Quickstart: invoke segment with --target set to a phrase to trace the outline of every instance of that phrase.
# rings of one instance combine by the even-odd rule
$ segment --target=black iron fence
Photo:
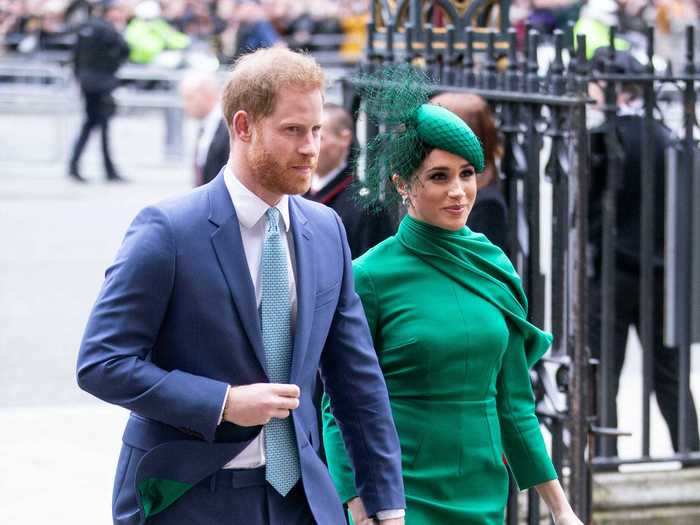
[[[503,147],[500,171],[509,208],[510,254],[523,279],[530,301],[530,316],[535,325],[548,327],[555,337],[551,353],[534,369],[539,417],[552,435],[552,457],[576,511],[586,522],[591,516],[591,478],[595,469],[616,468],[623,463],[679,460],[685,466],[698,463],[697,422],[689,387],[691,342],[700,340],[700,162],[697,109],[700,74],[694,53],[694,27],[688,27],[684,70],[672,76],[654,70],[654,29],[647,31],[646,65],[638,71],[618,71],[614,27],[610,35],[611,47],[597,53],[594,65],[587,58],[585,36],[557,30],[545,43],[536,31],[528,30],[524,48],[519,51],[515,30],[507,28],[509,1],[435,2],[375,0],[371,7],[364,67],[370,71],[389,63],[404,62],[426,70],[434,81],[434,92],[478,93],[490,103],[496,117]],[[616,393],[624,350],[620,326],[636,325],[643,349],[642,444],[638,457],[621,459],[617,454]],[[662,412],[673,428],[675,454],[660,459],[650,455],[650,398],[665,379]],[[540,523],[539,500],[534,492],[528,496],[527,523]],[[347,107],[362,107],[350,81],[344,91]],[[508,523],[517,523],[518,500],[513,494],[509,501]],[[589,118],[599,110],[604,119],[593,128]],[[546,68],[540,56],[547,46],[552,57]],[[597,85],[602,97],[597,101],[588,91]],[[632,239],[632,252],[623,250],[627,235]],[[367,124],[366,137],[377,133],[372,124]],[[622,190],[636,179],[632,193]]]

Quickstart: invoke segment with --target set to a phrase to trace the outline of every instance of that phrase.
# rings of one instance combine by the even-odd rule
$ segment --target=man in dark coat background
[[[194,185],[199,186],[207,183],[214,179],[228,160],[229,154],[229,138],[228,129],[222,115],[220,87],[215,74],[207,72],[191,72],[183,77],[180,87],[185,112],[191,117],[200,121],[194,152]]]
[[[324,107],[321,148],[316,172],[312,180],[311,188],[305,197],[333,208],[341,218],[345,227],[353,259],[358,257],[370,248],[395,233],[395,223],[386,211],[370,211],[362,206],[362,194],[355,183],[354,170],[354,163],[351,155],[353,142],[353,121],[350,115],[342,106],[327,102]]]
[[[600,357],[601,335],[601,305],[602,285],[601,278],[603,198],[610,158],[606,149],[605,136],[612,125],[621,149],[620,175],[616,198],[617,204],[615,254],[615,288],[616,314],[614,328],[614,352],[611,372],[613,401],[617,397],[621,372],[625,359],[628,331],[631,324],[639,333],[641,236],[642,147],[653,147],[654,199],[654,218],[655,226],[653,263],[654,267],[654,312],[653,347],[642,351],[652,352],[653,387],[661,413],[668,427],[674,450],[679,451],[678,415],[679,411],[679,374],[688,372],[679,368],[679,349],[665,346],[663,340],[664,302],[665,185],[664,178],[666,170],[665,153],[671,142],[671,133],[660,121],[654,121],[652,144],[642,144],[644,121],[640,85],[632,83],[622,83],[618,93],[618,111],[614,119],[591,131],[591,149],[592,157],[589,220],[590,224],[590,237],[594,262],[594,274],[590,280],[591,308],[590,344],[593,357]],[[608,72],[616,74],[644,74],[644,68],[629,52],[617,51],[614,61],[608,65]],[[689,404],[687,434],[689,450],[700,449],[697,415],[692,395],[688,389]],[[604,72],[608,56],[608,48],[600,48],[592,59],[593,68]],[[613,402],[610,426],[617,427],[617,408]],[[617,443],[613,437],[611,441],[611,454],[617,456]]]
[[[85,118],[71,155],[68,173],[69,177],[78,182],[86,182],[79,169],[79,162],[92,130],[98,126],[101,132],[103,158],[106,177],[108,181],[124,181],[116,169],[111,156],[109,142],[109,121],[115,110],[115,104],[111,94],[118,84],[116,74],[121,65],[128,59],[129,47],[120,32],[126,24],[126,15],[121,5],[116,1],[104,2],[95,8],[95,16],[91,16],[78,30],[78,36],[74,51],[74,73],[80,85],[85,105]]]

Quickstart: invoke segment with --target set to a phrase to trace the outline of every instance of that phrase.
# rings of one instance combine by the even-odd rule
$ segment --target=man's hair
[[[590,62],[592,71],[601,74],[632,75],[631,76],[644,74],[646,70],[644,66],[628,51],[622,50],[616,50],[613,59],[610,47],[599,47],[595,52]],[[630,99],[640,99],[643,95],[643,91],[641,82],[635,80],[627,81],[623,80],[618,82],[619,91],[628,95]]]
[[[310,56],[280,47],[270,47],[242,56],[235,63],[225,87],[223,95],[223,114],[229,127],[236,112],[244,110],[255,123],[274,112],[277,97],[281,90],[291,87],[313,90],[318,88],[323,94],[324,88],[324,73],[319,64]]]
[[[220,88],[220,84],[216,77],[215,73],[207,71],[190,70],[185,72],[180,81],[179,89],[184,90],[201,91],[203,90],[209,93],[217,93]]]

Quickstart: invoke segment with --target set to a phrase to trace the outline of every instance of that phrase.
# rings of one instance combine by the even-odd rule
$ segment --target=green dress
[[[552,337],[527,322],[527,305],[518,276],[505,255],[482,235],[471,232],[468,228],[453,232],[434,227],[405,216],[396,235],[384,241],[354,262],[355,286],[363,304],[387,386],[400,442],[407,505],[406,525],[502,525],[508,490],[506,460],[521,490],[557,477],[546,449],[537,420],[528,369],[548,349]],[[357,495],[352,468],[331,410],[331,401],[325,395],[323,405],[325,447],[330,472],[343,502]]]

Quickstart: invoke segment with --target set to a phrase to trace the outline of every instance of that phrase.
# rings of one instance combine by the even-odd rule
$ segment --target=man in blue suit
[[[224,92],[223,111],[232,141],[229,163],[212,182],[185,195],[144,209],[132,223],[106,278],[87,325],[78,358],[78,380],[80,387],[104,400],[131,409],[117,469],[112,503],[115,525],[154,524],[337,525],[345,522],[341,505],[325,466],[317,456],[320,440],[313,397],[319,368],[355,467],[357,487],[369,514],[384,524],[403,524],[404,501],[399,445],[388,402],[388,396],[358,296],[354,292],[349,248],[341,221],[331,209],[298,197],[308,189],[319,151],[323,98],[323,72],[313,59],[284,49],[272,48],[250,54],[237,61]]]

